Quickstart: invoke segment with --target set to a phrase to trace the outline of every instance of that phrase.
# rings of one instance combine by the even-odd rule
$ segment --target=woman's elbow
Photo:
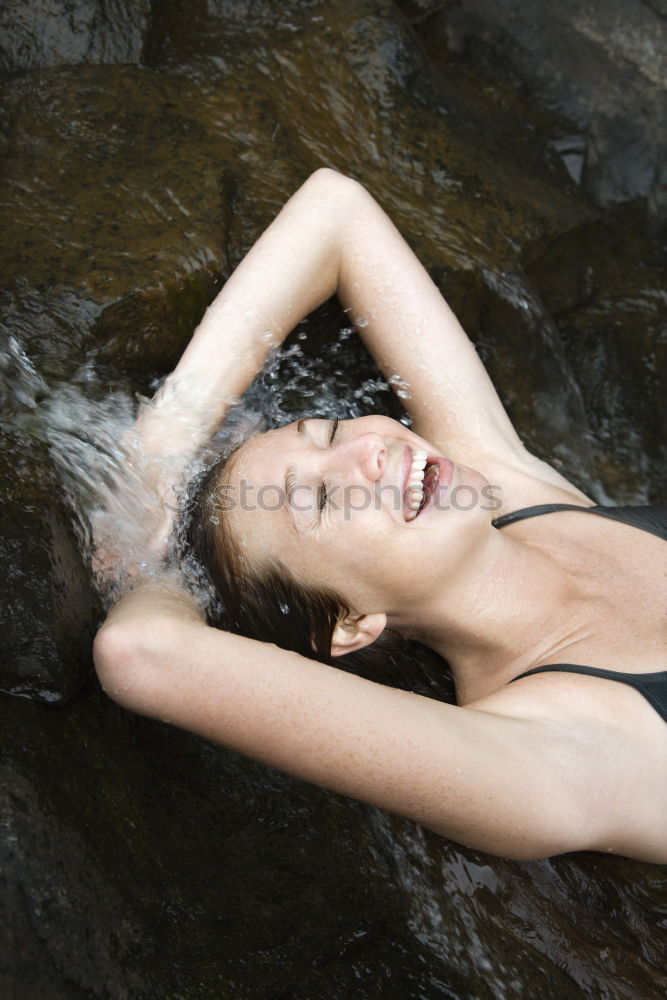
[[[306,183],[309,187],[318,188],[325,192],[328,197],[338,199],[359,192],[366,192],[361,184],[352,178],[330,167],[320,167],[312,173]]]
[[[95,637],[93,648],[93,657],[96,672],[102,688],[107,695],[124,707],[134,711],[145,711],[148,690],[150,686],[151,663],[156,661],[159,655],[157,649],[153,649],[147,639],[147,630],[138,628],[134,625],[109,621],[102,626]]]

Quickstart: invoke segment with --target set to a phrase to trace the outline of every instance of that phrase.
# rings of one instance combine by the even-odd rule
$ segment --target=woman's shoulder
[[[589,507],[594,505],[594,501],[553,466],[521,447],[502,454],[479,454],[480,471],[495,488],[494,493],[501,505],[495,515],[501,516],[519,509],[541,504],[562,503]]]
[[[641,699],[626,697],[621,685],[607,685],[603,698],[593,679],[563,674],[536,674],[516,684],[505,685],[492,694],[465,705],[465,710],[484,713],[534,729],[533,761],[548,774],[548,762],[557,762],[567,770],[569,788],[580,807],[584,826],[590,833],[589,849],[619,853],[657,863],[667,863],[667,839],[665,835],[665,821],[667,817],[667,727],[655,711]],[[627,804],[633,801],[633,809],[628,813]]]

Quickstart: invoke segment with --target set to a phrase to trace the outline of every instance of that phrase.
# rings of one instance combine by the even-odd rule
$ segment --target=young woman
[[[195,530],[239,632],[251,628],[268,641],[280,632],[280,618],[300,624],[301,644],[289,649],[210,627],[173,568],[145,573],[115,605],[94,642],[97,672],[107,693],[133,711],[160,718],[309,781],[408,816],[461,843],[507,857],[530,859],[587,848],[667,864],[667,509],[601,510],[553,468],[526,452],[470,342],[427,274],[377,204],[354,180],[320,169],[297,192],[246,257],[205,315],[176,369],[136,426],[152,488],[162,501],[179,482],[170,455],[185,463],[216,429],[231,398],[244,392],[268,354],[306,314],[337,292],[383,373],[409,382],[413,430],[380,415],[336,422],[308,418],[251,439],[207,478]],[[387,627],[428,644],[448,660],[455,679],[457,707],[377,684],[311,658],[314,649],[325,661],[373,643]],[[145,546],[161,555],[169,524],[168,503],[162,525]]]

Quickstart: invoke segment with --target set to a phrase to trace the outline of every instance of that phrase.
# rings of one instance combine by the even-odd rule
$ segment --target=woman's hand
[[[105,507],[93,512],[90,518],[92,550],[92,568],[100,592],[115,600],[128,584],[142,574],[154,574],[168,560],[170,541],[180,508],[180,494],[184,488],[186,464],[182,458],[146,452],[143,441],[137,430],[138,422],[125,437],[115,463],[112,487],[105,491]]]

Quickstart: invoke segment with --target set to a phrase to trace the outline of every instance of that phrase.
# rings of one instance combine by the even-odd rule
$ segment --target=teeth
[[[427,457],[427,453],[422,451],[413,451],[413,456],[410,471],[408,477],[407,489],[411,489],[420,487],[425,475],[425,469]]]
[[[408,509],[406,520],[410,521],[415,518],[424,500],[423,482],[425,477],[427,458],[427,452],[413,450],[413,457],[406,488],[407,495],[406,502]],[[439,471],[436,465],[434,473],[433,487],[437,483],[439,476]]]
[[[415,489],[410,489],[406,498],[406,505],[412,510],[416,512],[422,504],[424,497],[423,489],[420,487]]]

